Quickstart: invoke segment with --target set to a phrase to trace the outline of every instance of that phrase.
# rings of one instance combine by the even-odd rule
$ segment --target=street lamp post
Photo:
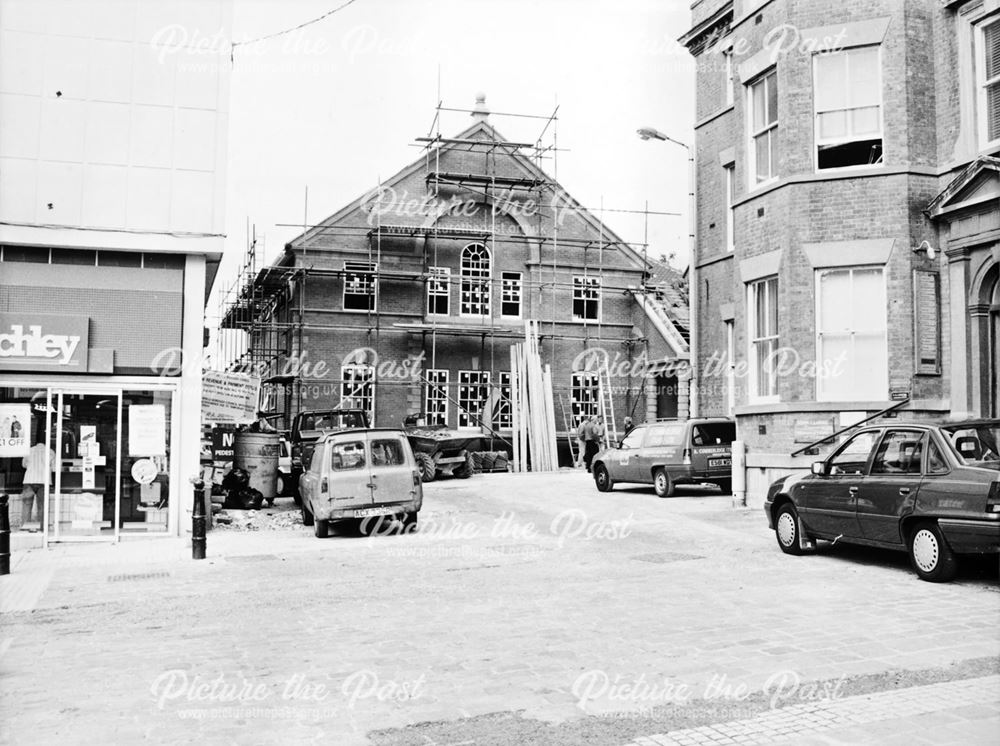
[[[670,137],[654,128],[642,127],[636,132],[642,140],[660,140],[678,145],[686,149],[688,153],[689,219],[689,264],[688,273],[689,295],[689,353],[690,357],[689,402],[689,417],[697,417],[699,413],[698,390],[699,386],[698,357],[698,283],[695,275],[696,255],[696,192],[695,151],[691,146]]]

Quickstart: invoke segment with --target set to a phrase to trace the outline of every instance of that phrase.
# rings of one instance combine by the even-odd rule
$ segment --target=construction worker
[[[600,443],[603,436],[603,428],[599,417],[592,417],[583,424],[583,434],[585,443],[584,458],[584,463],[588,472],[590,472],[593,459],[600,449]]]

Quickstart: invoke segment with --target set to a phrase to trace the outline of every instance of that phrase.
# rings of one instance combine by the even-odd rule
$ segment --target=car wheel
[[[421,475],[421,481],[425,483],[433,481],[436,475],[436,466],[434,460],[428,453],[418,452],[415,455],[416,462]]]
[[[285,496],[286,491],[286,487],[288,483],[287,477],[281,472],[278,472],[276,479],[276,496]]]
[[[717,482],[718,485],[723,494],[732,494],[732,479],[724,479]]]
[[[304,526],[314,526],[314,521],[313,516],[309,510],[304,500],[300,504],[303,522]]]
[[[775,520],[775,532],[778,544],[784,553],[798,556],[803,554],[800,538],[799,523],[796,508],[790,503],[784,503],[778,510]]]
[[[606,466],[602,463],[598,463],[593,470],[595,483],[597,488],[600,492],[611,492],[614,486],[614,482]]]
[[[657,496],[662,498],[674,496],[675,491],[675,485],[667,473],[664,469],[657,469],[654,474],[654,489]]]
[[[329,530],[329,521],[317,519],[314,522],[314,535],[318,538],[327,538]]]
[[[921,579],[932,582],[946,582],[954,578],[957,571],[957,559],[945,540],[936,523],[928,522],[917,525],[910,536],[909,552],[912,565]]]

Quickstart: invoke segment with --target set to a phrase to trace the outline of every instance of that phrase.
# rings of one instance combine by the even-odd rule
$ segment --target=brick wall
[[[794,51],[778,57],[778,184],[751,192],[748,185],[745,80],[737,80],[734,109],[702,123],[697,130],[698,248],[700,363],[725,353],[726,341],[719,305],[734,303],[737,361],[746,360],[748,329],[745,286],[740,275],[740,261],[779,249],[779,343],[793,348],[803,360],[816,360],[815,272],[801,246],[805,243],[893,238],[896,243],[886,266],[889,381],[913,381],[913,398],[940,400],[948,398],[947,376],[914,376],[912,270],[935,267],[941,270],[943,309],[948,305],[947,267],[910,251],[925,238],[939,246],[939,236],[922,212],[942,185],[938,177],[919,172],[939,168],[950,155],[957,129],[954,60],[954,18],[933,0],[849,1],[835,4],[814,0],[771,2],[741,23],[742,11],[737,2],[736,27],[732,30],[737,66],[760,50],[771,29],[785,22],[801,29],[887,17],[891,18],[881,51],[884,128],[884,173],[816,172],[814,165],[813,64],[810,54]],[[779,380],[780,409],[806,403],[805,412],[760,411],[768,407],[749,408],[745,381],[737,381],[738,424],[753,456],[790,454],[794,442],[793,429],[802,432],[821,425],[844,405],[816,406],[816,381],[795,376]],[[712,53],[697,57],[697,120],[720,111],[720,71]],[[735,251],[731,260],[725,255],[726,195],[720,152],[733,148],[736,172]],[[724,413],[724,385],[703,375],[702,413]],[[706,16],[705,8],[695,4],[693,23]],[[946,372],[950,343],[943,339],[944,368]],[[940,416],[934,406],[913,416]]]

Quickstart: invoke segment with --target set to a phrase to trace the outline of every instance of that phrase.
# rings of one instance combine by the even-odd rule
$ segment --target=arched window
[[[486,245],[479,243],[468,244],[462,251],[461,258],[461,279],[460,312],[461,316],[490,316],[490,295],[491,257]]]

